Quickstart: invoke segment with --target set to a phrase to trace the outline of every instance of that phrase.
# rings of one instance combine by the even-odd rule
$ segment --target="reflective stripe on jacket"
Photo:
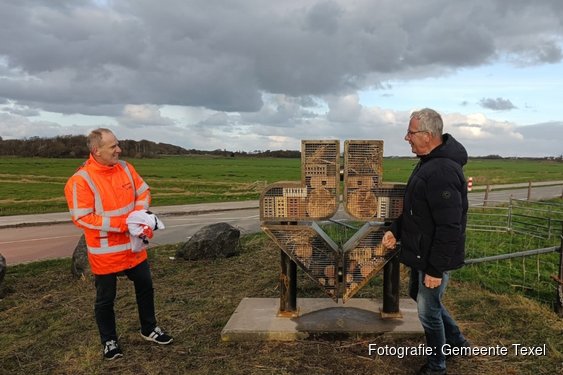
[[[146,250],[134,254],[131,250],[131,244],[126,219],[131,211],[143,209],[148,209],[151,199],[149,187],[130,164],[124,161],[120,161],[115,165],[110,167],[97,163],[91,155],[84,164],[67,182],[64,190],[68,206],[74,223],[84,231],[88,252],[88,256],[92,272],[99,275],[118,272],[136,266],[147,258]]]

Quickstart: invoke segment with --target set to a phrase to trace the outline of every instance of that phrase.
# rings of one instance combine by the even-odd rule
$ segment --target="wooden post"
[[[528,187],[527,198],[528,203],[531,199],[532,183],[533,182],[529,181]]]
[[[559,251],[560,255],[559,260],[559,268],[558,277],[555,281],[557,282],[557,289],[555,305],[555,311],[559,317],[563,318],[563,234],[561,240]]]
[[[512,193],[509,198],[508,214],[507,219],[507,227],[511,232],[512,230],[512,220],[513,202],[513,198]]]
[[[279,316],[292,317],[297,315],[296,296],[297,272],[296,265],[286,253],[280,250],[281,257],[280,289],[280,306],[278,314]]]
[[[400,297],[399,299],[400,285],[400,265],[398,256],[399,252],[397,251],[395,255],[384,265],[383,286],[383,306],[381,312],[382,318],[401,318],[402,314],[400,312],[399,305]]]
[[[491,185],[487,184],[486,187],[484,198],[483,206],[487,206],[489,192],[490,190],[490,186]]]

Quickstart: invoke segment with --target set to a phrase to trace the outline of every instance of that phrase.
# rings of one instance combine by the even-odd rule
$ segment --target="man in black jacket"
[[[468,158],[465,148],[449,134],[442,134],[443,124],[441,117],[436,111],[426,108],[412,113],[405,139],[411,146],[412,150],[420,159],[408,181],[405,193],[403,212],[383,238],[383,245],[394,249],[397,240],[401,240],[400,261],[411,268],[411,277],[409,285],[409,294],[417,303],[419,318],[424,329],[428,348],[432,348],[433,354],[428,356],[426,363],[416,374],[446,374],[446,357],[444,352],[449,352],[449,348],[470,346],[456,323],[442,304],[442,299],[449,277],[448,271],[463,267],[465,251],[465,232],[468,204],[466,183],[462,169]]]

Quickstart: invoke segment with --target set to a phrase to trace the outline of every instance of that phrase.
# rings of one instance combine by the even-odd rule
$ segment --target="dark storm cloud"
[[[485,64],[505,54],[515,64],[555,63],[562,59],[561,47],[563,3],[558,1],[519,1],[483,0],[470,2],[395,0],[349,2],[344,0],[301,0],[274,2],[259,0],[172,0],[161,2],[150,0],[80,1],[0,0],[0,98],[39,109],[65,113],[119,115],[125,105],[166,105],[195,106],[224,111],[257,112],[263,107],[263,94],[283,94],[291,97],[337,95],[367,87],[378,87],[383,79],[408,79],[449,73],[458,68]]]
[[[512,103],[509,99],[497,98],[496,99],[490,98],[482,98],[479,103],[483,108],[485,108],[495,110],[509,110],[517,108]]]

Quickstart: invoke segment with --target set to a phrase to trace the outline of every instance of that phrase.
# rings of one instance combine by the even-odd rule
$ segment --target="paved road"
[[[0,217],[0,252],[6,259],[7,264],[11,265],[33,261],[72,256],[74,250],[82,232],[69,221],[70,217],[69,213],[55,213],[53,214],[12,216],[8,217]],[[232,202],[178,206],[156,207],[152,209],[164,222],[166,229],[161,231],[156,231],[150,245],[173,244],[185,241],[204,225],[220,222],[227,222],[240,229],[242,234],[253,233],[260,230],[258,201],[249,201],[245,202]]]
[[[68,212],[50,214],[9,216],[0,217],[0,251],[6,259],[8,265],[60,257],[71,257],[82,232],[72,224]],[[166,226],[165,230],[156,232],[152,242],[153,246],[164,244],[172,244],[186,241],[192,235],[204,225],[220,222],[227,222],[240,229],[243,234],[252,233],[260,231],[258,201],[246,201],[244,202],[228,202],[205,204],[154,207],[153,211],[162,218]],[[528,195],[527,184],[505,186],[501,191],[499,186],[494,186],[488,195],[490,201],[507,201],[510,196],[519,199],[526,199]],[[534,186],[532,190],[531,199],[542,199],[562,196],[563,190],[563,181],[558,181],[556,185],[550,186]],[[474,206],[483,204],[485,192],[477,186],[469,197],[470,204]]]
[[[483,205],[486,195],[489,202],[506,202],[511,197],[515,199],[527,200],[529,195],[530,200],[535,200],[550,199],[556,197],[563,197],[563,181],[556,181],[552,182],[534,183],[530,189],[528,183],[504,185],[494,185],[490,186],[489,194],[486,194],[486,186],[479,186],[472,191],[469,195],[469,202],[470,206],[474,206]]]

